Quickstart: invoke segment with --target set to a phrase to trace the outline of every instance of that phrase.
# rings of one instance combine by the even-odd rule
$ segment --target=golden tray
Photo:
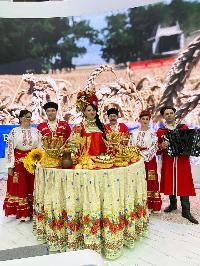
[[[92,160],[95,162],[96,167],[101,168],[111,168],[113,166],[114,160],[115,159],[113,159],[109,156],[105,157],[104,156],[100,157],[97,157]]]
[[[115,161],[113,159],[105,160],[98,158],[96,158],[92,160],[98,163],[102,163],[105,164],[103,163],[107,164],[111,164]]]
[[[125,155],[116,155],[115,160],[115,162],[130,162],[131,158],[131,156]]]
[[[98,168],[107,169],[112,167],[113,165],[113,163],[105,163],[95,162],[95,166]]]
[[[126,161],[122,161],[124,162],[116,162],[115,161],[114,166],[120,167],[124,167],[128,166],[128,162]]]

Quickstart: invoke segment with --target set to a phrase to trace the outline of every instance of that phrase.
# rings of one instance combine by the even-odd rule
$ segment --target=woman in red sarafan
[[[13,128],[9,134],[7,142],[6,154],[8,165],[8,173],[7,188],[6,199],[5,197],[3,208],[5,212],[5,216],[13,215],[21,221],[25,221],[29,220],[32,215],[33,190],[34,188],[34,175],[30,174],[24,167],[22,160],[33,148],[41,147],[41,139],[42,137],[40,133],[37,129],[30,126],[32,113],[27,110],[21,110],[19,116],[20,127]]]
[[[157,138],[156,134],[152,130],[148,128],[151,115],[149,111],[145,110],[140,113],[139,119],[141,126],[140,128],[133,131],[131,140],[131,144],[140,148],[140,152],[145,162],[146,175],[147,185],[147,199],[148,209],[154,211],[152,212],[157,212],[161,210],[162,201],[160,196],[158,179],[157,168],[156,157],[156,153],[158,148],[157,143]]]
[[[106,152],[106,147],[105,147],[103,139],[105,138],[105,128],[102,122],[100,121],[98,113],[98,100],[96,96],[94,91],[88,93],[84,92],[80,92],[77,97],[76,105],[78,110],[82,112],[84,117],[83,121],[78,125],[76,125],[73,129],[72,134],[79,134],[83,137],[86,136],[91,137],[91,143],[89,151],[90,156],[97,156]]]

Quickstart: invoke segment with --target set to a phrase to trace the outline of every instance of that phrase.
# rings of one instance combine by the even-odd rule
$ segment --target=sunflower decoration
[[[27,155],[23,160],[24,166],[29,173],[34,174],[36,167],[37,163],[39,163],[42,159],[44,156],[44,152],[39,148],[35,148],[37,149],[33,149],[31,152],[30,151]]]
[[[30,151],[28,155],[33,163],[37,163],[41,161],[42,157],[44,156],[44,152],[39,148],[35,148],[37,149],[33,149],[31,152]]]
[[[24,156],[23,163],[25,168],[29,173],[34,174],[35,170],[35,165],[33,164],[28,156],[26,156],[25,158]]]

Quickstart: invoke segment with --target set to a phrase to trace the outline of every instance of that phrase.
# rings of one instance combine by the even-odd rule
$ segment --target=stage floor
[[[121,258],[114,261],[110,261],[108,265],[113,266],[132,266],[136,265],[141,266],[151,265],[168,266],[174,265],[175,266],[183,266],[190,265],[195,266],[200,265],[200,225],[195,225],[191,224],[185,219],[181,217],[180,201],[178,201],[178,209],[175,213],[167,214],[163,213],[163,211],[159,214],[150,214],[150,221],[149,236],[135,243],[135,249],[130,249],[124,248],[124,253]],[[3,200],[5,194],[6,182],[1,174],[3,171],[0,170],[0,230],[0,250],[2,250],[24,246],[37,245],[38,243],[32,232],[32,222],[26,223],[19,223],[13,218],[5,218],[2,210]],[[192,168],[195,175],[194,181],[197,195],[196,197],[190,197],[192,214],[200,221],[200,210],[199,206],[200,202],[200,164]],[[162,210],[168,203],[168,198],[162,195],[163,203]]]
[[[142,266],[151,265],[168,266],[174,265],[179,266],[194,265],[192,266],[200,265],[199,259],[200,255],[200,225],[183,224],[172,221],[161,220],[155,215],[151,215],[150,220],[149,236],[141,241],[137,242],[134,249],[130,249],[124,248],[124,252],[123,256],[115,261],[111,261],[108,265],[113,266],[130,266],[137,265]],[[2,209],[2,202],[1,200],[0,223],[0,250],[3,250],[13,248],[38,244],[38,243],[32,233],[32,223],[19,223],[13,218],[5,218]],[[176,215],[180,216],[180,210]]]

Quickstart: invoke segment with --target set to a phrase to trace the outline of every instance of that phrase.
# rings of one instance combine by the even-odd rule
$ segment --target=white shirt
[[[149,129],[146,131],[142,131],[139,129],[137,129],[133,131],[132,136],[130,141],[130,145],[136,146],[146,149],[140,151],[142,158],[143,156],[144,161],[149,162],[155,156],[158,149],[158,144],[157,146],[158,139],[155,132],[154,132],[150,129]]]
[[[6,157],[8,165],[8,168],[14,168],[14,160],[15,162],[14,154],[14,150],[17,149],[25,151],[27,150],[31,150],[38,147],[42,147],[42,136],[38,129],[30,127],[31,128],[25,129],[23,128],[19,126],[20,127],[13,128],[9,134],[8,136],[6,148]]]
[[[47,123],[51,130],[54,131],[56,130],[58,120],[57,122],[57,120],[51,121],[49,119]]]

